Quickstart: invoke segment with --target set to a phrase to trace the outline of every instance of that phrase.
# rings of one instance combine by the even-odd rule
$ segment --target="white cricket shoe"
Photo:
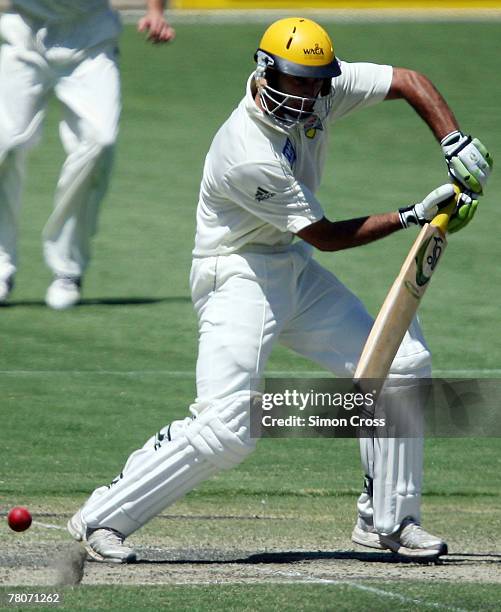
[[[0,280],[0,305],[6,302],[12,290],[14,284],[12,275],[10,278]]]
[[[69,308],[75,305],[79,302],[81,294],[81,279],[76,277],[68,277],[56,276],[47,291],[45,299],[47,306],[53,309],[60,310]]]
[[[108,528],[101,528],[93,530],[86,527],[84,523],[79,509],[75,514],[67,523],[67,528],[71,536],[76,540],[82,543],[88,554],[93,560],[101,562],[122,563],[132,563],[136,561],[136,552],[131,548],[124,545],[125,536],[119,532]]]
[[[439,538],[430,534],[426,531],[410,517],[405,518],[399,530],[391,535],[384,535],[377,533],[373,526],[367,524],[360,516],[352,533],[352,541],[363,546],[376,549],[388,549],[403,556],[411,558],[435,558],[448,554],[448,548],[446,542]]]

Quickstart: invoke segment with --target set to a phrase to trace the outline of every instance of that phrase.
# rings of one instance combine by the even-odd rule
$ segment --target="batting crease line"
[[[64,531],[66,531],[66,528],[61,526],[44,523],[37,521],[33,521],[33,525],[49,529],[54,529]]]
[[[378,588],[360,584],[351,581],[313,578],[299,572],[272,572],[276,575],[281,575],[290,577],[297,576],[300,580],[292,580],[291,583],[306,583],[321,584],[344,585],[360,590],[391,598],[398,599],[404,603],[409,603],[427,606],[437,609],[447,610],[451,612],[471,612],[461,608],[451,607],[435,602],[428,602],[423,600],[407,597],[401,594],[383,590]]]
[[[375,587],[372,587],[351,582],[345,582],[351,587],[360,590],[373,593],[375,594],[398,599],[404,603],[410,602],[415,604],[422,605],[444,610],[448,610],[452,612],[468,612],[470,611],[460,608],[452,607],[437,603],[438,602],[429,602],[419,599],[411,598],[401,595],[401,594],[383,590]]]

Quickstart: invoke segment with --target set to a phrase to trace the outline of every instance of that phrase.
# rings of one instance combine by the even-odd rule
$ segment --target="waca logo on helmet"
[[[324,52],[322,47],[317,43],[316,42],[315,48],[303,49],[305,55],[313,55],[311,54],[318,55],[324,55]]]

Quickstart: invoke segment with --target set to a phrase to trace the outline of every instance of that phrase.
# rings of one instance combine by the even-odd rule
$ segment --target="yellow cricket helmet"
[[[335,55],[331,39],[325,30],[315,22],[305,18],[293,17],[279,20],[270,25],[263,35],[254,59],[259,62],[264,60],[267,66],[285,74],[299,77],[318,78],[330,78],[341,75],[341,71]]]

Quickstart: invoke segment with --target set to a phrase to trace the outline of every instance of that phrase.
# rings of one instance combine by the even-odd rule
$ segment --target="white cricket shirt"
[[[193,256],[198,257],[227,254],[244,249],[281,247],[291,243],[295,233],[324,217],[322,207],[314,195],[320,183],[327,149],[328,121],[334,121],[357,109],[382,101],[390,89],[393,67],[384,65],[340,62],[342,74],[331,81],[335,90],[333,107],[325,124],[301,125],[290,128],[283,128],[256,106],[251,90],[252,76],[248,79],[246,95],[215,136],[205,161],[197,211],[197,226]]]

